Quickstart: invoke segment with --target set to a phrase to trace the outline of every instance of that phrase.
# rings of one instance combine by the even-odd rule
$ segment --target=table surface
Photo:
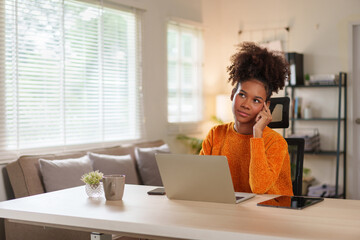
[[[302,210],[296,210],[256,206],[257,203],[274,197],[273,195],[257,195],[253,198],[238,204],[227,204],[189,201],[170,200],[165,196],[147,195],[147,191],[155,188],[150,186],[126,185],[123,200],[119,201],[106,201],[104,197],[93,199],[87,197],[84,186],[17,199],[0,202],[0,217],[12,220],[62,228],[94,230],[106,233],[125,233],[125,235],[154,236],[161,238],[206,239],[272,239],[291,238],[312,239],[316,238],[327,239],[360,239],[360,200],[328,199]]]

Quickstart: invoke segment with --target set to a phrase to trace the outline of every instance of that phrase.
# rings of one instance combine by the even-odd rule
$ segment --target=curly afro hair
[[[257,79],[263,83],[267,92],[267,100],[269,100],[273,92],[278,92],[278,90],[283,88],[285,84],[285,80],[289,78],[290,74],[289,65],[284,57],[283,53],[275,51],[269,51],[265,48],[260,47],[254,43],[250,42],[243,42],[238,49],[239,51],[231,57],[231,64],[228,68],[229,76],[229,81],[233,86],[251,79]]]

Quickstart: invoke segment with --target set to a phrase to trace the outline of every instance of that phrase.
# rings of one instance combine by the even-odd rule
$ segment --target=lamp
[[[229,122],[233,121],[232,102],[230,98],[230,95],[222,94],[216,96],[216,118],[217,118],[224,122]]]

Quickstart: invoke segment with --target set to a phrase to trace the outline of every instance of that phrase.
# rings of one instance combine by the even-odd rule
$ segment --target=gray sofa
[[[151,183],[152,179],[149,173],[159,174],[155,171],[149,171],[148,165],[144,159],[139,162],[139,151],[148,149],[156,151],[161,146],[166,146],[162,140],[143,142],[134,144],[124,145],[108,148],[90,149],[86,151],[80,151],[68,153],[42,155],[24,156],[9,164],[6,167],[15,198],[19,198],[45,193],[46,189],[39,163],[39,159],[55,160],[59,160],[79,158],[85,155],[89,152],[101,154],[117,156],[130,155],[135,168],[136,178],[132,183],[151,185],[146,183]],[[86,240],[90,240],[90,233],[88,232],[73,230],[63,230],[49,227],[28,225],[9,221],[5,219],[5,232],[6,240],[22,240],[26,239],[47,240],[67,239]],[[121,171],[121,174],[127,175],[126,169]],[[144,152],[150,156],[149,151]],[[147,168],[144,172],[142,168]],[[154,161],[154,159],[149,160]]]

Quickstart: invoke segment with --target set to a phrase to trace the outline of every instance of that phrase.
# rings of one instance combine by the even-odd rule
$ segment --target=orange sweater
[[[287,144],[284,138],[278,133],[267,127],[264,129],[262,138],[252,138],[252,135],[244,135],[237,133],[234,129],[234,122],[216,126],[212,128],[203,142],[202,149],[200,155],[223,155],[227,157],[234,187],[236,192],[251,192],[261,194],[293,195],[292,187],[290,163]]]

